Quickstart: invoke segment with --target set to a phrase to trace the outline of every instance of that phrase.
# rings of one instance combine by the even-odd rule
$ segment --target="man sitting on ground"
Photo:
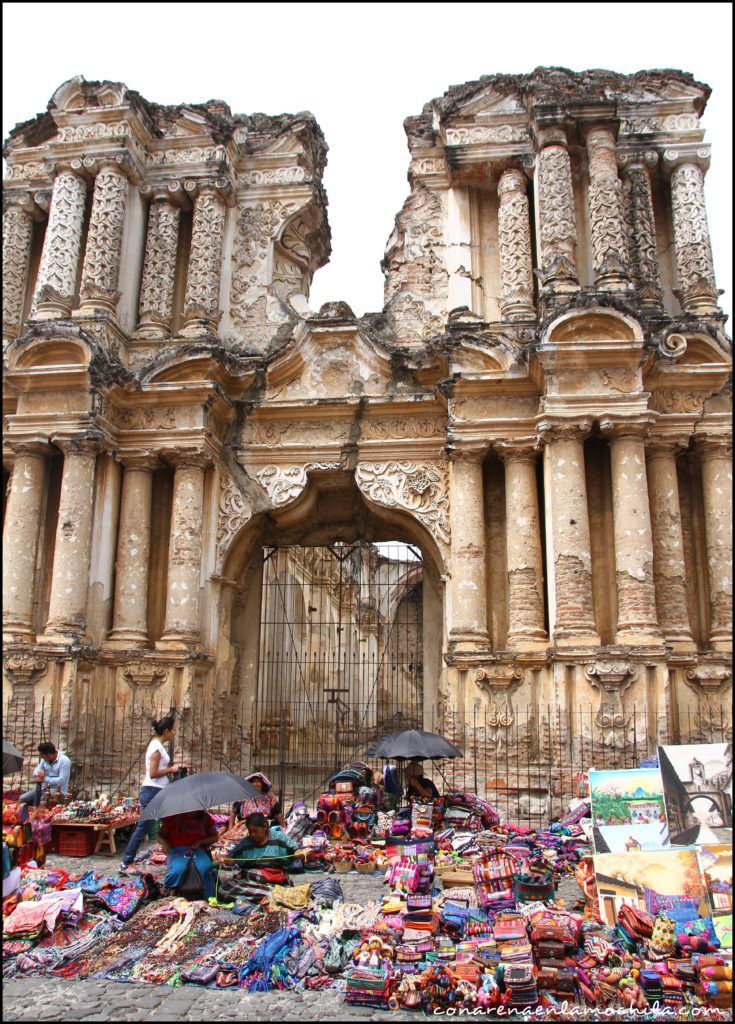
[[[66,796],[68,792],[71,767],[71,762],[68,756],[58,750],[53,743],[46,741],[39,744],[37,748],[41,758],[37,767],[33,771],[32,776],[36,783],[41,784],[42,791],[52,796]],[[36,788],[21,795],[20,801],[24,803],[33,803],[36,798]]]
[[[281,868],[285,873],[297,866],[296,858],[305,856],[304,850],[300,850],[297,842],[277,827],[269,827],[268,820],[262,812],[252,812],[245,820],[248,832],[248,836],[237,844],[230,853],[229,857],[223,859],[222,863],[228,865],[233,863],[242,871],[253,868]]]

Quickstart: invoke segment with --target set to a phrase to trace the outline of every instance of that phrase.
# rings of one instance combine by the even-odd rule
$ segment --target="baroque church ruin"
[[[493,75],[451,89],[406,120],[410,190],[386,246],[384,310],[357,318],[345,301],[309,308],[309,282],[331,253],[324,188],[327,144],[313,115],[233,115],[224,101],[161,107],[119,83],[72,79],[58,87],[45,112],[14,128],[7,141],[3,247],[4,465],[9,478],[4,524],[4,704],[18,740],[34,749],[40,715],[78,767],[91,763],[112,784],[129,777],[153,711],[174,707],[202,767],[293,769],[320,780],[333,763],[362,754],[370,739],[410,723],[462,740],[476,787],[491,786],[487,757],[504,758],[504,785],[534,765],[540,794],[574,769],[640,760],[659,741],[730,739],[731,638],[731,350],[719,304],[703,192],[710,155],[700,123],[710,89],[681,71],[607,72],[542,68],[525,75]]]

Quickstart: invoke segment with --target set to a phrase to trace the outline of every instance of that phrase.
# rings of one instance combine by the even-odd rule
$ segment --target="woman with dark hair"
[[[174,715],[168,715],[151,723],[155,735],[148,744],[145,756],[146,774],[141,787],[139,801],[141,812],[169,781],[169,776],[178,773],[178,767],[172,764],[169,754],[163,744],[172,741],[175,725]],[[147,834],[151,823],[138,821],[124,852],[119,873],[128,875],[139,874],[132,864],[140,846]]]
[[[258,812],[263,814],[271,821],[281,827],[286,826],[280,802],[272,791],[272,784],[266,775],[262,772],[256,771],[245,777],[245,781],[249,783],[257,789],[261,795],[234,804],[230,817],[229,828],[233,827],[237,821],[245,821],[249,815]]]

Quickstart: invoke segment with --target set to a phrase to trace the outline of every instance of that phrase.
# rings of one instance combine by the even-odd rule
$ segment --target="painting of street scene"
[[[698,857],[710,903],[715,932],[723,949],[732,949],[733,944],[732,931],[732,909],[733,905],[732,884],[732,845],[703,845],[698,852]]]
[[[660,770],[650,769],[595,771],[589,771],[589,780],[594,849],[599,853],[620,853],[662,849],[669,846],[668,825],[666,816],[663,787]]]
[[[602,919],[611,927],[615,927],[620,909],[626,905],[655,915],[664,910],[677,912],[688,908],[693,918],[710,916],[709,905],[695,849],[673,849],[617,854],[594,854],[593,860]]]
[[[706,844],[721,844],[731,842],[732,816],[732,748],[730,743],[715,743],[662,746],[658,747],[659,766],[662,778],[671,845],[683,846]]]

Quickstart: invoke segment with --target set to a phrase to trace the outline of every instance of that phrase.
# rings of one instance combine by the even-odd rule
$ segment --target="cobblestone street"
[[[410,1011],[393,1012],[348,1006],[341,991],[247,993],[229,990],[211,990],[189,985],[173,988],[166,985],[136,985],[105,980],[72,980],[33,977],[6,980],[3,986],[3,1021],[143,1021],[296,1020],[317,1021],[368,1020],[415,1021],[421,1019],[421,1014]],[[371,899],[380,899],[383,892],[382,874],[365,875],[353,872],[338,876],[347,901],[365,904]],[[48,862],[74,873],[91,870],[113,875],[119,865],[120,857],[93,856],[85,858],[65,858],[51,855]],[[566,877],[559,886],[558,896],[573,903],[582,895],[573,880]],[[312,882],[324,876],[315,873],[308,876]]]

